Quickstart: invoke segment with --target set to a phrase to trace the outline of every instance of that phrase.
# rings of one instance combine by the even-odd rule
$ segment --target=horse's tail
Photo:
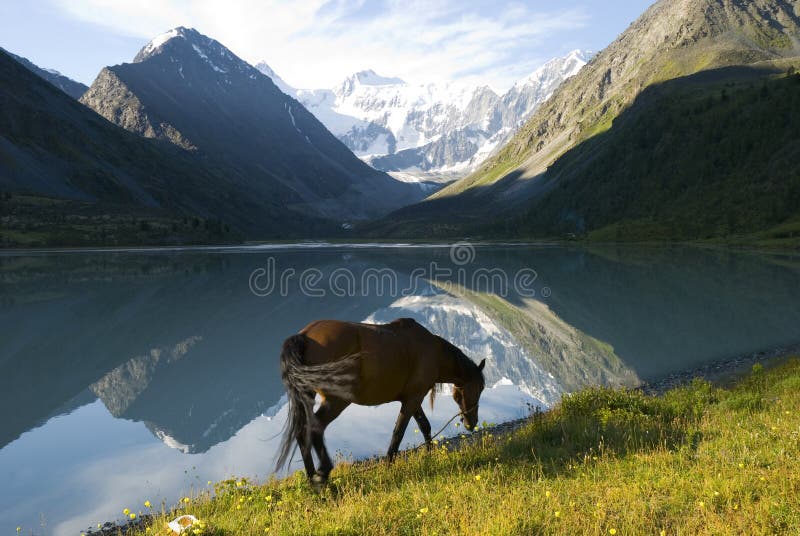
[[[290,455],[295,439],[303,434],[309,442],[311,423],[313,419],[314,393],[320,389],[328,396],[334,396],[351,401],[359,376],[361,354],[351,354],[333,362],[315,365],[306,365],[303,359],[307,337],[303,334],[298,334],[290,337],[284,342],[280,359],[282,380],[286,388],[288,400],[288,417],[283,433],[276,469],[283,467]]]
[[[282,380],[286,389],[288,401],[288,415],[283,434],[276,466],[276,470],[281,469],[286,463],[296,439],[302,434],[308,438],[310,433],[309,423],[313,406],[313,396],[304,390],[298,376],[303,366],[303,356],[305,349],[305,335],[299,334],[291,336],[284,341],[280,358]]]

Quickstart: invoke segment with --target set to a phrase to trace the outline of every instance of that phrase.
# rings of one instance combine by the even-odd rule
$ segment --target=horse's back
[[[298,333],[305,336],[307,342],[304,359],[307,364],[318,364],[333,361],[341,357],[359,352],[359,336],[356,324],[334,320],[319,320],[309,324]]]
[[[435,336],[413,319],[402,318],[387,324],[375,324],[357,323],[334,320],[320,320],[311,323],[299,332],[306,337],[306,347],[304,359],[307,364],[319,364],[333,362],[349,355],[360,354],[362,386],[359,390],[357,403],[372,405],[396,399],[409,384],[430,383],[426,378],[436,373],[435,363],[423,358],[437,345]]]

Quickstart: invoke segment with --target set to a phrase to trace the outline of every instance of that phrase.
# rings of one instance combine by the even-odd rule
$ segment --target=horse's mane
[[[436,396],[444,391],[444,384],[440,383],[436,383],[432,389],[431,389],[429,397],[431,410],[433,410]]]
[[[445,339],[437,336],[445,348],[455,357],[456,361],[464,376],[472,375],[472,370],[477,370],[477,366],[462,350]],[[436,396],[444,391],[444,384],[440,383],[436,383],[430,392],[430,397],[429,395],[431,409],[433,409]]]

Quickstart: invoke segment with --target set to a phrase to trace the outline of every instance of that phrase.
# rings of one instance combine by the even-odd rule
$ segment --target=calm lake
[[[486,357],[487,388],[481,401],[481,421],[498,422],[524,416],[535,406],[549,407],[564,394],[590,384],[630,385],[723,358],[800,342],[800,258],[684,248],[582,248],[522,246],[315,246],[307,245],[205,249],[0,254],[0,534],[13,534],[20,525],[24,534],[75,535],[98,522],[122,518],[122,509],[143,510],[143,501],[172,505],[182,496],[231,476],[270,477],[286,409],[277,363],[281,342],[314,319],[329,318],[379,323],[410,316],[465,350],[476,361]],[[327,430],[328,449],[346,459],[384,453],[400,405],[374,408],[352,406]],[[435,431],[457,411],[451,397],[440,396],[431,420]],[[412,421],[403,444],[408,447],[421,441]],[[449,435],[464,431],[451,425]]]

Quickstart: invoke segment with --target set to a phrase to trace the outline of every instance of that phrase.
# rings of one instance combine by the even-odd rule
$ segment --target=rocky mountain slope
[[[0,212],[3,224],[0,228],[0,245],[28,245],[32,246],[93,244],[126,245],[144,243],[171,243],[228,241],[237,235],[307,236],[332,225],[330,221],[306,217],[286,208],[279,200],[253,194],[211,165],[204,165],[195,154],[160,141],[144,139],[110,123],[35,74],[4,53],[0,52]]]
[[[31,71],[63,91],[75,99],[79,99],[88,88],[87,86],[68,77],[53,69],[47,69],[39,67],[27,59],[0,48],[3,51]]]
[[[661,0],[655,4],[573,78],[564,83],[547,103],[538,109],[527,123],[506,146],[471,175],[434,195],[428,202],[400,211],[387,220],[387,226],[405,234],[417,224],[408,222],[436,221],[444,233],[479,227],[487,220],[486,215],[501,210],[506,221],[515,214],[535,212],[547,205],[546,194],[559,189],[566,197],[587,175],[577,172],[572,176],[562,167],[557,177],[551,168],[563,155],[602,135],[615,136],[626,127],[618,118],[640,97],[645,89],[700,72],[733,66],[760,66],[777,70],[784,70],[800,52],[800,3],[796,1],[760,0],[745,3],[732,0]],[[594,203],[607,200],[588,197],[589,205],[575,212],[564,212],[551,216],[562,221],[573,220],[572,232],[585,232],[583,209],[592,210]],[[634,198],[640,190],[639,176],[631,178],[632,184],[617,185],[628,190],[617,194]],[[588,171],[601,145],[583,153],[581,170]],[[597,182],[613,178],[616,171],[610,169],[605,177],[593,177]],[[530,229],[533,234],[548,234],[547,228]],[[654,107],[650,120],[658,118],[658,107]],[[682,133],[673,131],[671,139],[681,139]],[[714,197],[703,199],[709,206],[714,204]],[[451,226],[446,223],[455,219],[461,221]],[[711,84],[715,78],[711,76],[703,81]],[[650,170],[650,174],[658,174],[661,170]],[[718,186],[727,188],[723,180]]]
[[[359,72],[347,78],[333,89],[298,90],[288,85],[264,61],[256,66],[271,78],[282,91],[295,97],[355,153],[377,169],[390,172],[402,172],[423,177],[452,174],[462,176],[475,168],[497,148],[507,141],[540,104],[546,100],[564,80],[576,74],[591,57],[591,53],[577,50],[564,57],[552,60],[518,83],[501,96],[487,86],[473,87],[462,85],[412,85],[398,78],[383,77],[370,70]]]
[[[281,92],[272,81],[217,42],[192,29],[177,28],[156,38],[143,48],[131,63],[104,68],[81,101],[107,119],[142,136],[166,140],[192,154],[206,166],[224,173],[231,182],[257,199],[269,199],[298,213],[343,222],[377,216],[422,197],[419,187],[399,182],[361,162],[297,101]]]

